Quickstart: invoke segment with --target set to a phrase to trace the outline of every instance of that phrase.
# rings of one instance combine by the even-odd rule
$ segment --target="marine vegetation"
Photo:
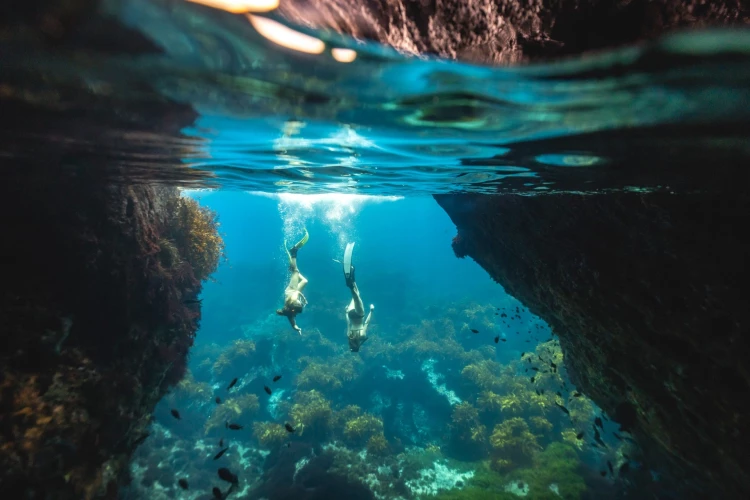
[[[295,401],[289,413],[292,425],[300,436],[322,439],[330,434],[333,415],[330,402],[317,390],[299,391],[294,396]]]
[[[532,467],[515,471],[508,476],[528,484],[529,492],[528,498],[550,500],[556,500],[561,498],[567,500],[578,500],[586,489],[585,481],[577,472],[580,463],[575,449],[565,443],[553,442],[543,451],[534,456]]]
[[[217,214],[209,208],[202,206],[192,198],[178,196],[170,199],[166,207],[166,214],[169,230],[162,241],[162,251],[165,257],[176,263],[180,256],[191,264],[194,277],[201,281],[206,280],[216,269],[220,259],[224,254],[224,242],[218,231],[219,222]],[[179,253],[171,249],[183,249]]]
[[[498,374],[501,372],[502,366],[494,360],[482,360],[480,361],[466,365],[462,370],[461,375],[482,390],[496,392],[503,392],[503,387],[502,382]]]
[[[259,410],[259,401],[257,396],[253,394],[245,394],[240,396],[227,399],[221,404],[216,406],[206,423],[204,429],[204,433],[207,434],[220,429],[224,429],[226,423],[237,423],[243,425],[249,425],[250,421]]]
[[[476,350],[466,350],[456,338],[456,329],[452,321],[446,317],[436,320],[423,320],[417,325],[406,325],[398,332],[398,336],[404,340],[397,343],[387,343],[375,338],[364,352],[363,356],[385,362],[406,358],[421,362],[429,359],[444,360],[465,364],[478,361],[489,356],[491,351],[483,352]]]
[[[253,425],[253,435],[261,446],[268,449],[277,447],[287,440],[289,434],[282,424],[271,422],[255,422]]]
[[[237,339],[227,349],[222,352],[213,365],[214,374],[220,377],[228,372],[233,373],[241,373],[246,371],[248,366],[252,366],[252,358],[256,350],[256,346],[253,341],[244,339]]]
[[[507,470],[530,462],[536,452],[542,449],[537,442],[537,438],[530,430],[525,420],[519,417],[515,417],[496,425],[490,437],[490,442],[492,449],[492,467],[499,471]]]
[[[478,409],[467,402],[463,402],[453,407],[452,417],[452,421],[450,425],[451,433],[451,444],[454,450],[460,454],[462,458],[479,458],[486,452],[487,446],[487,427],[480,422]]]
[[[341,356],[330,358],[324,361],[319,358],[313,358],[305,356],[299,360],[299,366],[304,367],[298,376],[296,383],[298,388],[304,390],[316,389],[324,391],[329,391],[340,389],[345,383],[350,382],[356,378],[357,374],[357,368],[361,366],[362,362],[359,358],[355,358],[350,356]]]
[[[378,433],[371,436],[367,442],[366,447],[368,454],[378,456],[382,456],[386,455],[390,451],[390,447],[382,431]]]
[[[351,446],[359,446],[364,445],[372,436],[383,433],[383,423],[381,419],[371,414],[366,413],[350,420],[345,423],[343,433],[344,439],[347,444]]]

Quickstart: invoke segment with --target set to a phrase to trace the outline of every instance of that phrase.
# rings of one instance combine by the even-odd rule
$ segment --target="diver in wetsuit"
[[[297,266],[297,256],[298,250],[309,240],[309,235],[306,229],[303,238],[287,251],[289,262],[289,269],[292,273],[288,284],[284,293],[284,305],[282,309],[277,309],[276,314],[286,316],[291,326],[295,330],[301,335],[303,330],[296,324],[296,315],[301,313],[307,301],[302,292],[308,281],[300,272]],[[286,241],[284,245],[286,249]]]
[[[354,243],[349,243],[345,252],[344,266],[344,270],[346,286],[351,290],[352,298],[346,309],[347,327],[347,334],[350,350],[353,352],[358,352],[361,346],[367,339],[367,329],[371,320],[374,307],[371,303],[369,313],[365,319],[364,305],[355,281],[354,272],[354,267],[351,263],[351,254]]]

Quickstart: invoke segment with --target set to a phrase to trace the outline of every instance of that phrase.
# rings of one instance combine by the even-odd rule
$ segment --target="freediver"
[[[307,301],[302,292],[308,281],[300,272],[297,263],[297,256],[298,250],[309,240],[309,234],[305,228],[305,235],[293,247],[286,249],[286,240],[284,244],[289,260],[289,269],[292,274],[284,293],[284,305],[282,309],[276,309],[278,315],[286,316],[291,326],[295,330],[301,335],[303,330],[296,324],[296,315],[301,313]]]
[[[346,309],[347,327],[347,334],[350,350],[353,352],[358,352],[361,346],[367,339],[367,329],[371,321],[374,305],[370,305],[369,313],[366,318],[363,303],[355,279],[355,268],[351,262],[354,243],[348,243],[346,247],[343,265],[344,265],[345,285],[351,290],[352,298]]]

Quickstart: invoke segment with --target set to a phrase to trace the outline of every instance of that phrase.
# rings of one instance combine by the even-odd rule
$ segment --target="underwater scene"
[[[454,226],[433,199],[342,195],[264,195],[199,192],[182,193],[217,214],[224,243],[220,265],[197,300],[201,305],[201,323],[184,377],[157,406],[149,434],[134,454],[127,498],[206,498],[216,486],[222,495],[243,498],[550,498],[603,498],[626,486],[632,476],[649,475],[627,430],[614,423],[567,379],[561,347],[547,324],[508,294],[472,261],[456,259],[449,245]],[[294,318],[295,330],[285,316],[278,314],[297,272],[303,274],[305,305]],[[355,243],[347,280],[345,252],[348,242]],[[294,273],[286,252],[299,240]]]
[[[750,168],[750,7],[736,0],[14,0],[0,4],[0,368],[0,499],[79,500],[243,499],[262,500],[521,500],[689,500],[750,498],[750,288]]]

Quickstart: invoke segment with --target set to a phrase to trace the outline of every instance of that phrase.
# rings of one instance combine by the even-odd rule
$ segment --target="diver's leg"
[[[363,303],[356,283],[352,283],[352,285],[350,288],[352,295],[352,302],[349,306],[354,305],[354,311],[358,317],[364,317],[365,313]]]

